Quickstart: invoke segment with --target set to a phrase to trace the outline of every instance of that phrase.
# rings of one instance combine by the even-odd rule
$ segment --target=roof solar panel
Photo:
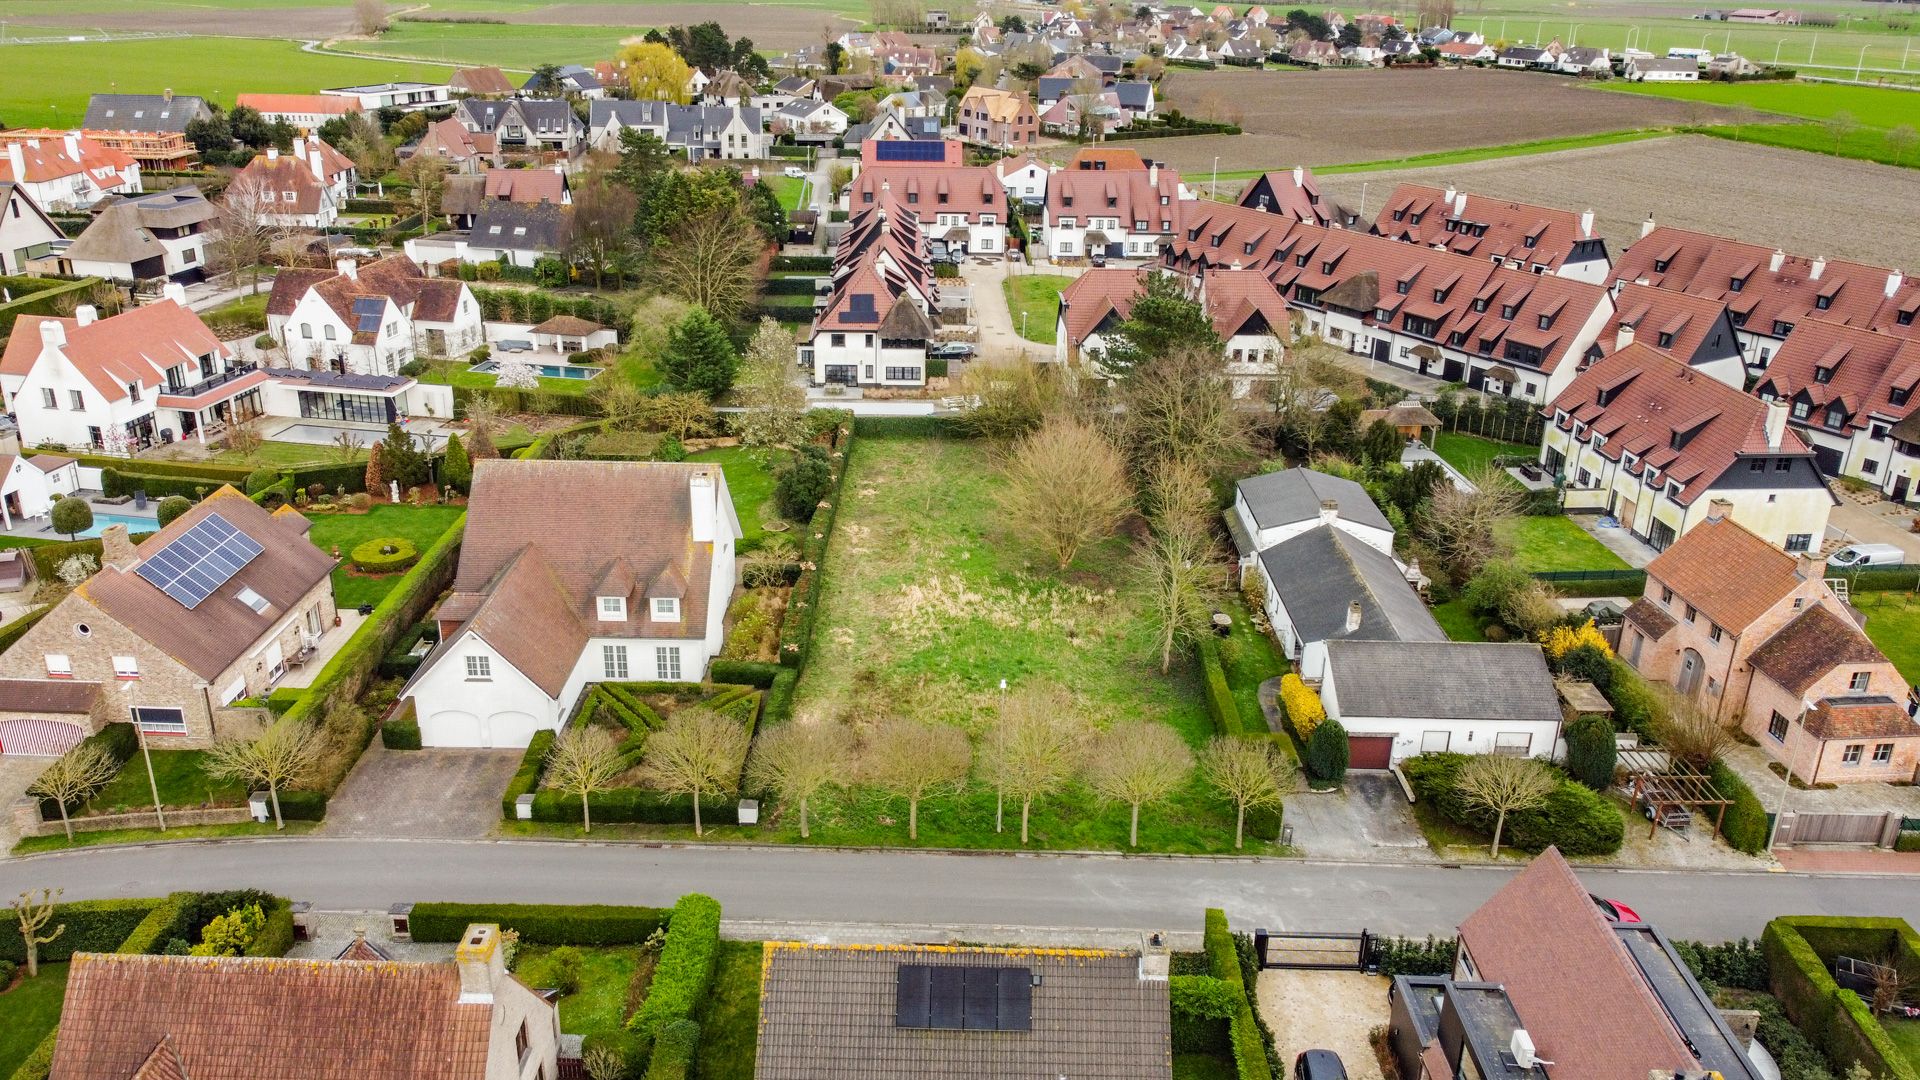
[[[877,162],[917,162],[924,163],[945,161],[945,148],[943,144],[922,142],[889,140],[878,142],[875,146]]]
[[[929,980],[930,968],[926,965],[900,965],[897,972],[896,1026],[908,1028],[924,1028],[928,1026],[930,1011]]]
[[[143,560],[135,572],[189,610],[194,609],[263,551],[261,545],[217,514],[210,514],[153,555]]]
[[[963,1028],[970,1030],[997,1030],[999,1026],[997,1008],[999,988],[998,981],[999,968],[965,968]]]
[[[1027,1031],[1032,1029],[1032,976],[1030,970],[1025,968],[996,968],[998,975],[998,998],[997,1007],[998,1029],[1009,1031]]]
[[[358,318],[356,330],[362,332],[379,330],[385,310],[385,301],[377,298],[362,298],[352,301],[352,311]]]
[[[951,966],[931,966],[929,971],[930,1006],[928,1026],[937,1029],[959,1030],[965,1026],[963,1005],[966,968]]]

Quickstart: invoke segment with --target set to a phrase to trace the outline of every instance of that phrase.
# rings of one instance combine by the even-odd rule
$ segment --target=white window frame
[[[616,680],[623,681],[629,678],[629,668],[628,647],[623,644],[602,644],[603,677],[608,680]]]
[[[144,734],[183,736],[187,734],[186,720],[184,710],[178,707],[154,706],[136,706],[131,709],[131,715]],[[152,718],[161,714],[172,714],[178,717],[177,723],[156,720]]]
[[[1497,754],[1509,754],[1520,757],[1531,756],[1531,744],[1533,736],[1530,732],[1496,732],[1493,752]],[[1518,747],[1519,753],[1513,753],[1514,747]]]
[[[463,658],[467,681],[492,681],[490,656],[484,654],[470,654]]]
[[[73,671],[71,658],[66,654],[49,653],[44,655],[45,666],[49,678],[73,678]]]
[[[112,662],[116,679],[133,680],[140,678],[138,661],[136,657],[127,655],[113,655]]]
[[[682,677],[681,649],[677,646],[658,646],[655,648],[656,678],[665,681],[679,681]]]
[[[598,617],[600,621],[612,621],[623,622],[627,620],[626,602],[624,597],[614,596],[599,596],[598,601]]]
[[[657,622],[681,622],[681,616],[678,598],[668,597],[653,597],[651,601],[651,620]]]

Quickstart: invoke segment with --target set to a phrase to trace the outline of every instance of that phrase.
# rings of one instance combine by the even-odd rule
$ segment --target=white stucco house
[[[75,493],[81,486],[77,463],[74,459],[55,454],[0,455],[0,527],[11,529],[22,520],[48,516],[53,503],[63,496]]]
[[[1343,530],[1383,553],[1391,554],[1395,529],[1358,482],[1305,468],[1295,468],[1242,479],[1238,483],[1228,525],[1237,544],[1246,543],[1240,559],[1243,568],[1251,566],[1254,555],[1314,528],[1326,527]]]
[[[1053,170],[1045,163],[1024,154],[996,161],[991,167],[1001,181],[1010,204],[1016,201],[1037,206],[1043,205],[1046,200],[1048,180]]]
[[[417,356],[463,356],[485,341],[481,306],[465,283],[455,278],[428,278],[406,256],[392,256],[361,266],[352,260],[341,260],[334,271],[294,268],[277,275],[267,306],[268,333],[281,343],[292,366],[350,374],[391,376]]]
[[[453,590],[434,615],[442,639],[401,693],[414,707],[426,747],[525,747],[537,731],[560,729],[590,682],[699,681],[723,643],[723,618],[735,581],[735,546],[743,534],[720,467],[696,463],[488,460],[476,462],[466,528]]]
[[[1381,769],[1423,752],[1486,753],[1541,758],[1554,756],[1562,719],[1558,694],[1540,646],[1529,643],[1492,643],[1337,640],[1325,644],[1325,667],[1318,693],[1327,714],[1348,731],[1351,769]]]

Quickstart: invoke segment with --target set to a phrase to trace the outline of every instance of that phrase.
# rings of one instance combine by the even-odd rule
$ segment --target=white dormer
[[[651,599],[651,619],[655,622],[677,622],[681,619],[679,599],[675,597],[657,596]]]
[[[627,606],[625,597],[604,595],[597,598],[597,610],[599,622],[623,622],[627,620]]]

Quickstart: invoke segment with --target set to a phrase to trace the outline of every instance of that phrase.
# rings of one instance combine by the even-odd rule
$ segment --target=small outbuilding
[[[1377,641],[1336,639],[1325,642],[1325,665],[1320,695],[1328,716],[1338,720],[1349,734],[1351,769],[1384,769],[1405,758],[1427,752],[1487,753],[1544,758],[1554,755],[1563,717],[1559,695],[1540,646],[1528,643],[1476,643],[1441,641]]]

